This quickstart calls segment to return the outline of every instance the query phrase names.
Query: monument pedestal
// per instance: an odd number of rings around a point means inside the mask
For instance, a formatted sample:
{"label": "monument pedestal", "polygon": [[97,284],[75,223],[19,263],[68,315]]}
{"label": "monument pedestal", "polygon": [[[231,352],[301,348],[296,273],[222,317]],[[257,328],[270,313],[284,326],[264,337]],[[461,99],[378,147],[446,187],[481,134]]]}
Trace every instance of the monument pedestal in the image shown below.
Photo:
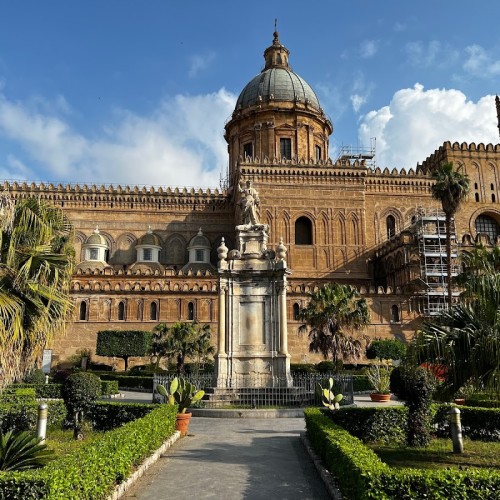
{"label": "monument pedestal", "polygon": [[223,243],[219,249],[219,340],[216,358],[217,387],[235,387],[290,387],[292,383],[290,373],[290,357],[287,346],[286,281],[290,273],[285,264],[286,249],[281,243],[276,252],[267,249],[268,227],[261,224],[237,226],[239,249],[228,253]]}

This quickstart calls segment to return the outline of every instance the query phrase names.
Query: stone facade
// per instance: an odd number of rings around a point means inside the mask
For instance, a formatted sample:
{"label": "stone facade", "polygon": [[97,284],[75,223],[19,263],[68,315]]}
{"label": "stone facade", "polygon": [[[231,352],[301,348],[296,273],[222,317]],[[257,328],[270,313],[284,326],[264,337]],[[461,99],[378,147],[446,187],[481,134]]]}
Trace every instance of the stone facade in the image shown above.
{"label": "stone facade", "polygon": [[[288,52],[275,33],[273,43],[265,52],[266,65],[260,78],[254,78],[245,88],[225,129],[230,165],[227,188],[206,190],[108,186],[53,185],[18,183],[2,185],[16,199],[35,195],[62,207],[75,226],[77,268],[70,291],[76,308],[65,337],[57,339],[53,345],[55,360],[63,360],[83,347],[95,351],[96,332],[103,329],[149,329],[160,323],[194,319],[211,325],[215,346],[218,341],[218,297],[217,250],[223,236],[229,250],[237,248],[236,222],[241,219],[239,186],[250,180],[260,196],[259,221],[269,226],[269,248],[277,248],[281,238],[288,249],[287,265],[293,272],[287,279],[288,350],[294,363],[319,360],[308,352],[308,336],[298,334],[297,310],[307,302],[307,293],[332,280],[355,285],[367,299],[371,309],[371,324],[365,333],[371,337],[411,338],[422,318],[412,305],[414,291],[407,285],[409,273],[404,251],[397,251],[410,243],[411,236],[404,236],[419,208],[439,208],[438,203],[432,199],[430,171],[444,161],[451,161],[471,177],[471,193],[455,217],[458,240],[467,246],[479,238],[494,245],[499,231],[500,145],[445,143],[413,171],[370,168],[364,161],[345,158],[333,161],[327,157],[329,137],[334,129],[311,88],[288,67]],[[103,252],[91,253],[99,245]],[[395,271],[396,255],[400,271]],[[399,311],[395,322],[394,307]],[[194,241],[201,233],[204,239]]]}

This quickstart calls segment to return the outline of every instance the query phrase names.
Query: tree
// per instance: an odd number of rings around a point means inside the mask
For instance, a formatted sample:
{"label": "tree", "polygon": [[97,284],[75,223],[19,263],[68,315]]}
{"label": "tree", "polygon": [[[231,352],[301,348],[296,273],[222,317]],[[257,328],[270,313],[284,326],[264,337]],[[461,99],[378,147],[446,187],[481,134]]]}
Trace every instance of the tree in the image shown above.
{"label": "tree", "polygon": [[74,263],[74,252],[71,244],[73,232],[73,228],[60,209],[35,198],[29,198],[18,201],[15,205],[8,195],[0,195],[0,365],[1,369],[0,388],[17,379],[21,379],[36,366],[47,343],[53,336],[64,331],[65,323],[72,306],[69,296],[69,289]]}
{"label": "tree", "polygon": [[338,362],[350,357],[357,359],[362,351],[362,342],[352,336],[352,332],[363,328],[369,323],[370,318],[366,300],[361,298],[354,287],[337,283],[326,285],[315,292],[309,294],[309,302],[307,306],[299,311],[299,317],[304,323],[298,330],[302,332],[310,328],[309,334],[310,342],[310,352],[322,353],[325,359],[331,355],[336,366]]}
{"label": "tree", "polygon": [[446,383],[452,394],[465,385],[472,384],[478,387],[499,388],[500,362],[500,272],[495,272],[494,263],[496,256],[487,257],[481,250],[466,258],[470,262],[475,262],[475,270],[469,266],[459,278],[465,289],[458,303],[432,321],[426,322],[416,337],[415,344],[421,360],[441,363],[447,367]]}
{"label": "tree", "polygon": [[97,333],[96,355],[114,357],[119,357],[123,359],[125,365],[124,370],[128,371],[128,361],[130,357],[138,356],[140,357],[149,355],[151,351],[152,339],[152,333],[148,331],[136,330],[126,331],[116,330],[104,330]]}
{"label": "tree", "polygon": [[447,270],[447,277],[448,307],[451,307],[452,301],[452,285],[451,281],[452,274],[451,251],[451,220],[457,211],[459,206],[469,191],[469,180],[467,175],[462,173],[457,170],[454,170],[453,163],[443,163],[432,172],[432,179],[436,182],[432,187],[432,196],[437,200],[441,202],[442,208],[445,214],[446,240]]}
{"label": "tree", "polygon": [[379,339],[371,342],[366,350],[366,355],[368,359],[373,359],[400,360],[404,357],[406,350],[405,344],[396,339]]}
{"label": "tree", "polygon": [[195,358],[200,362],[205,359],[215,351],[211,343],[210,325],[201,326],[196,322],[178,322],[169,327],[165,323],[161,323],[154,328],[155,332],[161,336],[157,343],[157,356],[162,357],[176,358],[177,372],[179,375],[184,373],[184,367],[186,358]]}

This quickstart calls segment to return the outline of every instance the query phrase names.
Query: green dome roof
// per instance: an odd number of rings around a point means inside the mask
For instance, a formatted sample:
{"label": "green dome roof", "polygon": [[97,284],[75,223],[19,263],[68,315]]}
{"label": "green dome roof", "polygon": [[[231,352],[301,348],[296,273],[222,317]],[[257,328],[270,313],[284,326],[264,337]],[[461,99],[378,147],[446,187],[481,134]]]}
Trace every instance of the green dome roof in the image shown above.
{"label": "green dome roof", "polygon": [[283,101],[292,102],[299,101],[320,111],[320,104],[317,96],[309,84],[292,70],[288,62],[289,52],[287,48],[280,43],[278,32],[275,31],[272,45],[265,50],[264,55],[266,63],[264,69],[248,83],[240,94],[236,104],[236,110],[248,107],[259,103],[272,101],[285,102]]}

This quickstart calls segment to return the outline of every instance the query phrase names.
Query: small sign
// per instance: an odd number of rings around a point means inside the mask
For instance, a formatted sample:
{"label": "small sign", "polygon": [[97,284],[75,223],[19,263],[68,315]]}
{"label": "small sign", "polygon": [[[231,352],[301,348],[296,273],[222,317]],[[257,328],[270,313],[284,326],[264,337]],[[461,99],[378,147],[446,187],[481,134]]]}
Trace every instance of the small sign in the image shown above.
{"label": "small sign", "polygon": [[52,350],[50,349],[46,349],[43,351],[42,364],[42,371],[46,374],[50,374],[52,358]]}

